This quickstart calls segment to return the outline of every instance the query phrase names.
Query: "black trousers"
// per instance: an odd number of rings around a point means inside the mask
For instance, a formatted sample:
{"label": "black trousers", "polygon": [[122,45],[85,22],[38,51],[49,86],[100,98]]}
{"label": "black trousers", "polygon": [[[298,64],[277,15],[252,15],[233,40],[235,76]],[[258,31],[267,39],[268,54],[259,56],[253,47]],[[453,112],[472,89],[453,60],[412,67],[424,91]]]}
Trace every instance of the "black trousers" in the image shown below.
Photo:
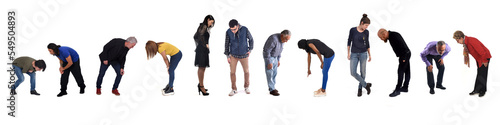
{"label": "black trousers", "polygon": [[487,91],[487,84],[488,68],[490,65],[489,66],[490,59],[488,59],[488,67],[484,66],[486,65],[480,64],[476,61],[478,69],[477,70],[477,74],[474,89],[473,91],[479,93],[483,93]]}
{"label": "black trousers", "polygon": [[[62,73],[60,82],[61,88],[61,92],[66,92],[68,83],[69,76],[70,72],[72,73],[77,83],[80,88],[84,88],[87,86],[85,86],[83,78],[81,73],[80,62],[80,58],[78,61],[73,63],[68,69],[64,70],[63,75]],[[64,67],[69,63],[65,62],[63,63],[63,67]]]}
{"label": "black trousers", "polygon": [[[432,62],[432,60],[434,60],[438,69],[438,72],[436,85],[437,87],[441,87],[442,85],[443,77],[445,68],[444,63],[442,66],[439,61],[440,60],[442,56],[440,55],[427,55],[426,57],[429,62],[434,66]],[[431,90],[433,90],[435,86],[434,81],[434,75],[432,71],[430,73],[427,68],[427,66],[425,69],[427,73],[427,77],[428,85]]]}
{"label": "black trousers", "polygon": [[[411,52],[409,52],[403,56],[402,55],[399,59],[398,75],[398,79],[397,84],[395,88],[395,91],[406,90],[408,90],[409,83],[411,75],[410,70],[410,64]],[[404,79],[404,84],[403,81],[403,77]],[[405,60],[405,62],[402,61]]]}

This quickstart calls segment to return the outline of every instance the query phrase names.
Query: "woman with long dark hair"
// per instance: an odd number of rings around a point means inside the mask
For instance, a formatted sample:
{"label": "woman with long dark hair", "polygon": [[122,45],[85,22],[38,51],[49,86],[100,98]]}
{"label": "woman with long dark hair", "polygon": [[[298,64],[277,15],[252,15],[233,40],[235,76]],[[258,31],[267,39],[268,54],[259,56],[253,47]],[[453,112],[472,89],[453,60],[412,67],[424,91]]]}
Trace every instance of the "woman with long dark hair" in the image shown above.
{"label": "woman with long dark hair", "polygon": [[214,26],[215,22],[215,21],[212,15],[207,15],[204,19],[203,23],[200,23],[200,25],[197,30],[197,31],[194,36],[194,39],[196,44],[196,48],[195,53],[196,51],[195,60],[195,64],[198,68],[198,80],[199,78],[198,91],[200,95],[200,91],[204,96],[208,96],[209,94],[205,88],[204,87],[204,80],[205,68],[210,67],[209,62],[209,45],[210,29]]}

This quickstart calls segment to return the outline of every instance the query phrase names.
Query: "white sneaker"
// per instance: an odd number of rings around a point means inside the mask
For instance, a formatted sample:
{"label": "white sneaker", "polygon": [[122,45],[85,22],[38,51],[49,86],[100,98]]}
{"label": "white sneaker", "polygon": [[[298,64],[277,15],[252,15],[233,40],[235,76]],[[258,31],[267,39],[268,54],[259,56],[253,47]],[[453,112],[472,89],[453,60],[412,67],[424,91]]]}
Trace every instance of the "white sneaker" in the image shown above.
{"label": "white sneaker", "polygon": [[237,91],[235,90],[231,90],[231,93],[230,91],[229,96],[233,96],[233,95],[237,94]]}
{"label": "white sneaker", "polygon": [[246,94],[250,94],[250,90],[247,88],[245,88],[245,90]]}
{"label": "white sneaker", "polygon": [[326,96],[326,92],[324,92],[320,89],[316,90],[318,91],[314,91],[314,97],[325,97]]}

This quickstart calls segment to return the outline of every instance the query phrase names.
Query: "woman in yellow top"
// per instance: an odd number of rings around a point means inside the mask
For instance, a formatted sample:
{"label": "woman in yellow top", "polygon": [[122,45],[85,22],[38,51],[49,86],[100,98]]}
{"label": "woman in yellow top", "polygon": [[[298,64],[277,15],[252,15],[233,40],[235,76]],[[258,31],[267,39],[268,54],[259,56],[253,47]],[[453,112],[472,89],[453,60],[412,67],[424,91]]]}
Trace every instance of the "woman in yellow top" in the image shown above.
{"label": "woman in yellow top", "polygon": [[[176,68],[182,57],[182,52],[176,47],[169,43],[163,42],[156,43],[156,42],[149,40],[146,44],[145,48],[147,53],[147,56],[148,60],[153,57],[158,53],[160,53],[167,67],[169,75],[169,82],[167,86],[162,90],[162,94],[165,96],[172,95],[174,94],[173,85],[175,74],[174,72]],[[170,62],[167,56],[168,54],[170,57]]]}

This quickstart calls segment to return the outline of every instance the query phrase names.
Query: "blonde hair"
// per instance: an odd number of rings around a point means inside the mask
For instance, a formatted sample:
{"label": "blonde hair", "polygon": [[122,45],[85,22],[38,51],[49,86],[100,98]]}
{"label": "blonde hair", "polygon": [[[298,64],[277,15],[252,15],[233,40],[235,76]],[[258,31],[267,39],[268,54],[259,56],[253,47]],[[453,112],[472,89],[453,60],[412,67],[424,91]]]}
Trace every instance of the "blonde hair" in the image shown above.
{"label": "blonde hair", "polygon": [[146,50],[147,57],[148,61],[149,59],[154,57],[157,53],[158,52],[158,48],[159,44],[161,44],[164,42],[157,43],[151,40],[149,40],[146,44],[145,48]]}
{"label": "blonde hair", "polygon": [[454,31],[453,38],[456,39],[464,38],[465,36],[463,32],[459,30],[458,29],[455,33]]}

